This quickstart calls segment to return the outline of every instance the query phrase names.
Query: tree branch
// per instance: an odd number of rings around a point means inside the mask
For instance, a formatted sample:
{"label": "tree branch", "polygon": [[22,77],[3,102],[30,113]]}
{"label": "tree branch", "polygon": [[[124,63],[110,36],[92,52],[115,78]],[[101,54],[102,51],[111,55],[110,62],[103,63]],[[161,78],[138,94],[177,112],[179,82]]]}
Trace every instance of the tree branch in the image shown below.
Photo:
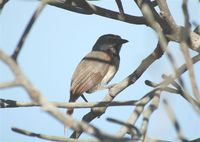
{"label": "tree branch", "polygon": [[[13,131],[20,134],[28,136],[35,137],[47,140],[54,141],[69,142],[100,142],[97,140],[88,139],[86,140],[82,140],[72,139],[64,137],[55,136],[43,134],[35,133],[24,129],[13,127],[12,126],[12,131]],[[153,139],[149,137],[148,136],[147,142],[171,142],[169,141],[159,140]],[[190,141],[191,142],[199,142],[200,138],[199,139],[195,139]],[[134,141],[129,141],[132,142]]]}
{"label": "tree branch", "polygon": [[[180,94],[184,99],[190,103],[199,114],[200,114],[200,104],[194,99],[185,91],[184,91],[180,85],[175,81],[174,81],[170,84],[173,85],[176,89],[170,87],[166,87],[162,90],[165,91],[166,91],[170,93]],[[150,81],[146,81],[145,84],[151,87],[155,87],[154,88],[159,86],[159,85],[158,83],[154,83]],[[167,79],[167,76],[164,76],[164,79]]]}
{"label": "tree branch", "polygon": [[124,15],[124,11],[123,6],[121,0],[115,0],[116,3],[118,7],[119,11],[121,15]]}
{"label": "tree branch", "polygon": [[187,142],[189,141],[185,139],[183,135],[183,133],[177,120],[173,112],[171,107],[169,105],[167,101],[168,100],[164,100],[163,102],[165,107],[165,109],[169,117],[173,124],[176,131],[178,135],[178,138],[183,142]]}
{"label": "tree branch", "polygon": [[0,83],[0,89],[10,88],[11,87],[15,87],[21,85],[17,82],[19,81],[10,81],[12,82],[8,82]]}
{"label": "tree branch", "polygon": [[170,28],[169,27],[170,32],[175,32],[177,30],[177,26],[172,15],[171,14],[171,13],[166,2],[166,0],[156,0],[157,3],[159,7],[160,11],[160,13],[163,18],[166,22],[167,24],[168,22],[168,24]]}
{"label": "tree branch", "polygon": [[148,137],[147,136],[147,129],[149,125],[149,121],[151,116],[156,109],[158,108],[160,100],[160,94],[158,94],[162,92],[156,92],[155,91],[156,95],[155,94],[151,102],[151,103],[146,109],[143,113],[143,120],[140,130],[143,136],[143,140],[144,142],[147,141]]}
{"label": "tree branch", "polygon": [[140,139],[142,135],[142,134],[138,128],[133,125],[126,122],[121,121],[116,119],[111,118],[107,118],[108,121],[111,122],[121,125],[124,127],[127,127],[128,131],[127,133],[130,134],[133,140],[140,140]]}
{"label": "tree branch", "polygon": [[[103,107],[108,106],[106,107],[119,106],[133,106],[137,105],[138,106],[143,104],[143,97],[142,99],[135,101],[137,100],[129,101],[123,101],[103,102],[71,102],[50,102],[55,106],[61,108],[90,108],[99,107]],[[41,105],[39,103],[35,102],[22,102],[13,100],[1,99],[0,100],[0,108],[8,108],[25,107],[40,107]]]}
{"label": "tree branch", "polygon": [[[175,73],[175,76],[172,76],[166,79],[160,83],[158,87],[157,87],[147,94],[147,95],[150,94],[148,95],[155,93],[157,91],[163,91],[163,89],[175,80],[183,73],[187,70],[185,63],[184,66],[183,64],[180,68],[179,67]],[[139,114],[143,111],[144,107],[140,106],[139,111],[138,110],[134,112],[138,112],[132,115],[134,116],[133,118],[135,119],[131,119],[131,116],[128,121],[129,122],[131,122],[129,123],[134,125],[135,122]],[[123,128],[119,131],[118,131],[117,135],[121,137],[127,132],[127,128],[123,127],[125,128]],[[194,63],[200,60],[200,55],[193,57],[193,63]]]}
{"label": "tree branch", "polygon": [[189,92],[184,91],[180,85],[175,81],[174,80],[171,84],[175,87],[176,87],[179,92],[179,94],[185,98],[194,108],[200,115],[200,103],[197,102],[199,101],[197,101],[191,97],[188,93]]}
{"label": "tree branch", "polygon": [[51,2],[47,4],[54,6],[67,10],[80,13],[83,14],[94,14],[105,17],[121,21],[133,24],[142,24],[146,25],[147,24],[144,18],[143,17],[128,15],[129,14],[124,14],[122,18],[122,16],[120,16],[120,13],[110,10],[91,4],[89,5],[93,8],[93,12],[88,12],[90,13],[83,11],[83,12],[74,8],[74,6],[68,4],[63,2],[60,0],[56,0],[56,2]]}
{"label": "tree branch", "polygon": [[35,22],[35,21],[44,8],[46,4],[45,0],[42,0],[39,4],[37,8],[29,21],[29,22],[19,41],[16,48],[15,49],[12,55],[12,57],[16,62],[17,60],[17,58],[22,48],[24,43],[27,38],[30,31],[32,27]]}
{"label": "tree branch", "polygon": [[36,133],[26,130],[20,128],[12,127],[12,131],[13,131],[20,134],[28,136],[35,137],[43,139],[52,141],[67,142],[100,142],[97,140],[82,140],[72,139],[64,137],[55,136],[43,134]]}
{"label": "tree branch", "polygon": [[[147,97],[145,97],[143,105],[139,106],[136,106],[133,112],[130,116],[127,121],[127,123],[134,126],[137,120],[142,113],[144,109],[145,105],[147,105],[155,96],[160,95],[161,92],[159,88],[158,88],[156,89],[155,89],[151,91],[145,95]],[[116,136],[121,137],[123,137],[128,131],[127,127],[121,127],[119,131],[116,134]]]}
{"label": "tree branch", "polygon": [[[162,90],[164,91],[175,94],[180,94],[179,90],[175,89],[171,87],[166,87]],[[154,88],[159,86],[159,84],[151,81],[149,80],[145,80],[145,84],[149,86]]]}
{"label": "tree branch", "polygon": [[[149,1],[147,4],[150,6],[154,16],[156,20],[156,22],[160,23],[163,33],[165,33],[168,40],[174,41],[176,42],[180,42],[179,35],[182,27],[180,26],[176,26],[176,24],[173,19],[172,15],[170,13],[169,9],[163,6],[167,6],[167,3],[164,1],[163,3],[161,0],[157,0],[152,2]],[[71,5],[67,4],[62,0],[54,0],[57,2],[53,2],[49,3],[50,5],[54,6],[67,10],[84,14],[94,14],[112,19],[113,19],[125,22],[132,24],[140,24],[149,26],[148,25],[148,24],[144,18],[126,14],[123,15],[125,16],[119,16],[121,15],[117,12],[112,11],[107,9],[96,6],[92,4],[89,4],[91,8],[92,6],[93,12],[89,12],[87,11],[83,8],[81,8],[85,10],[80,11],[80,6],[79,9]],[[189,34],[191,38],[191,44],[190,48],[195,51],[200,52],[200,36],[193,32],[190,32]],[[161,13],[162,19],[159,15],[153,8],[154,7],[158,4],[156,3],[159,3],[159,7],[161,11]],[[134,0],[141,9],[141,5],[145,3],[144,2],[143,0]]]}
{"label": "tree branch", "polygon": [[191,82],[192,90],[194,95],[197,99],[197,100],[200,104],[200,95],[199,91],[195,78],[195,73],[194,73],[192,61],[190,57],[189,51],[190,37],[188,33],[190,33],[190,27],[189,16],[187,8],[187,2],[188,1],[184,0],[183,1],[182,7],[185,19],[185,29],[182,30],[180,36],[180,47],[182,52],[188,69],[190,82]]}

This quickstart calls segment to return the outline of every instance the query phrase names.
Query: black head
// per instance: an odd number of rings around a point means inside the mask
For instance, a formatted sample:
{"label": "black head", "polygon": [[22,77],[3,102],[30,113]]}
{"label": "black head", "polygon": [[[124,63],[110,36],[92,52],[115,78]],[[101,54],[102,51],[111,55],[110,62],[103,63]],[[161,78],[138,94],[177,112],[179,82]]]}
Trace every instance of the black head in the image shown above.
{"label": "black head", "polygon": [[96,42],[95,45],[94,45],[92,50],[95,51],[106,51],[112,49],[110,50],[115,50],[119,53],[120,50],[122,45],[123,44],[129,41],[125,39],[122,39],[120,36],[111,34],[105,34],[107,35],[103,35],[100,37],[99,38]]}

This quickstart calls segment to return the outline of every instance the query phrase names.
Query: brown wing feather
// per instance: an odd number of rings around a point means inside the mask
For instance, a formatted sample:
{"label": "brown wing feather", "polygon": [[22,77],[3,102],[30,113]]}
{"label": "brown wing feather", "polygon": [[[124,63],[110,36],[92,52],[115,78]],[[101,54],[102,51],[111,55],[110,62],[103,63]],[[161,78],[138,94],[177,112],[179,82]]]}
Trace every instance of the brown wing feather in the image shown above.
{"label": "brown wing feather", "polygon": [[84,57],[77,67],[73,75],[71,85],[71,94],[70,99],[71,97],[75,98],[73,99],[74,101],[82,94],[92,88],[99,84],[107,72],[109,67],[110,62],[111,64],[111,59],[109,55],[106,53],[99,51],[93,51],[92,53],[91,51],[88,55]]}
{"label": "brown wing feather", "polygon": [[[82,60],[78,65],[72,77],[70,93],[70,100],[68,101],[72,102],[76,101],[84,92],[86,92],[94,87],[100,83],[108,71],[109,65],[112,61],[111,62],[111,57],[106,53],[99,51],[92,51],[82,59]],[[73,109],[72,108],[67,110],[67,114],[71,115],[73,113]]]}

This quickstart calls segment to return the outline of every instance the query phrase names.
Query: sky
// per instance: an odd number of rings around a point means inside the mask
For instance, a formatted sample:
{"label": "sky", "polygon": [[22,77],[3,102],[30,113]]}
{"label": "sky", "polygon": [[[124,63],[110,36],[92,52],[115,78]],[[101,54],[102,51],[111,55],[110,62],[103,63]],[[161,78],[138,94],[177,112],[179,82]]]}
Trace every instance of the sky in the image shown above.
{"label": "sky", "polygon": [[[122,46],[120,55],[121,59],[119,70],[113,79],[110,84],[119,82],[135,70],[145,57],[151,53],[157,44],[157,38],[155,32],[150,28],[143,25],[134,25],[94,15],[82,15],[51,6],[46,6],[32,28],[28,37],[18,58],[19,64],[24,73],[40,92],[50,101],[68,102],[69,96],[69,90],[71,77],[75,68],[81,59],[89,52],[99,36],[110,33],[119,35],[124,38],[130,41]],[[29,137],[12,132],[11,129],[13,126],[29,130],[34,132],[60,136],[64,136],[63,129],[63,125],[37,107],[31,108],[20,108],[0,109],[0,142],[11,142],[17,139],[23,142],[27,141],[32,142],[45,142],[45,140]],[[38,1],[33,0],[29,1],[23,0],[10,0],[5,6],[0,15],[0,49],[9,55],[11,55],[15,48],[31,16],[38,5]],[[137,82],[129,87],[118,95],[115,99],[119,101],[132,100],[137,100],[153,89],[144,84],[144,80],[150,80],[154,82],[160,82],[162,73],[168,74],[172,73],[172,68],[165,54],[161,59],[152,64]],[[166,93],[162,93],[162,99],[166,97],[174,111],[183,131],[184,135],[189,139],[194,139],[199,137],[200,127],[199,117],[185,100],[178,95]],[[164,109],[161,101],[159,108],[151,117],[148,132],[148,136],[159,139],[176,141],[177,137],[174,129]],[[123,121],[127,120],[134,108],[135,107],[111,107],[106,110],[106,113],[99,118],[92,121],[92,124],[103,131],[113,134],[121,127],[105,120],[107,117],[116,118]],[[28,102],[31,100],[23,89],[18,87],[8,89],[0,90],[0,98]],[[181,5],[182,0],[168,0],[169,7],[178,25],[183,25],[184,23]],[[192,23],[200,24],[200,3],[196,0],[190,0],[189,7],[190,19]],[[0,83],[14,79],[14,77],[7,66],[0,61]],[[123,2],[125,13],[137,15],[141,15],[140,11],[132,0],[127,0]],[[182,64],[184,60],[177,43],[170,43],[168,49],[172,51],[178,65]],[[102,100],[107,91],[99,91],[85,96],[89,101],[94,102]],[[103,0],[92,3],[100,6],[117,11],[117,7],[114,0],[107,1]],[[81,120],[82,116],[90,110],[88,109],[76,109],[73,117],[77,120]],[[200,70],[200,65],[198,62],[194,67],[198,84],[200,84],[200,75],[196,73]],[[182,76],[186,83],[188,91],[191,93],[191,86],[190,86],[187,72]],[[88,138],[88,135],[82,135],[81,138]],[[64,114],[66,109],[60,109]],[[196,55],[192,51],[190,55]],[[136,125],[139,126],[140,119]],[[81,98],[77,101],[83,101]]]}

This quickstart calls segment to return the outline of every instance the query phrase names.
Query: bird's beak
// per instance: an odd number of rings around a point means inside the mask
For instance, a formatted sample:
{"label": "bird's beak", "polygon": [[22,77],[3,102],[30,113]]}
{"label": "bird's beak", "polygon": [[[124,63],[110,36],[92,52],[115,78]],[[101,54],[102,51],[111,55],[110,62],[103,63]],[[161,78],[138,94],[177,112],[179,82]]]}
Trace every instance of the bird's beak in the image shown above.
{"label": "bird's beak", "polygon": [[121,39],[120,43],[121,41],[121,44],[127,43],[129,41],[125,39]]}

